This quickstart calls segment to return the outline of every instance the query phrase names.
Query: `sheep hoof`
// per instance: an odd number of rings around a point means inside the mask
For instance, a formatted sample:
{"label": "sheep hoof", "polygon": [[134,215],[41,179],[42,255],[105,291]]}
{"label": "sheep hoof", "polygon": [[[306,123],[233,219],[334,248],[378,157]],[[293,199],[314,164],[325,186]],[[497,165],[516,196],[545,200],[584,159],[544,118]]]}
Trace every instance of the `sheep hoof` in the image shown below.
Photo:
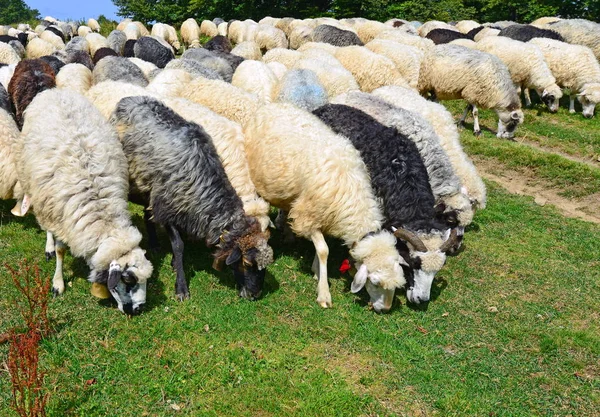
{"label": "sheep hoof", "polygon": [[49,261],[56,257],[56,252],[54,251],[50,252],[45,252],[46,260]]}
{"label": "sheep hoof", "polygon": [[318,297],[317,302],[321,307],[325,309],[330,308],[334,307],[333,306],[330,293],[328,295],[322,298]]}
{"label": "sheep hoof", "polygon": [[177,293],[176,296],[177,301],[182,302],[190,298],[189,292],[185,291],[187,292],[179,293]]}
{"label": "sheep hoof", "polygon": [[63,293],[64,289],[62,289],[62,290],[53,286],[52,289],[53,298],[55,298],[59,296]]}
{"label": "sheep hoof", "polygon": [[480,137],[481,136],[481,132],[480,130],[476,130],[475,129],[474,134],[476,137]]}
{"label": "sheep hoof", "polygon": [[459,121],[458,123],[457,121],[457,125],[458,129],[462,130],[463,128],[464,130],[465,125],[463,121]]}
{"label": "sheep hoof", "polygon": [[574,110],[569,110],[570,115],[571,114],[575,114],[577,112]]}

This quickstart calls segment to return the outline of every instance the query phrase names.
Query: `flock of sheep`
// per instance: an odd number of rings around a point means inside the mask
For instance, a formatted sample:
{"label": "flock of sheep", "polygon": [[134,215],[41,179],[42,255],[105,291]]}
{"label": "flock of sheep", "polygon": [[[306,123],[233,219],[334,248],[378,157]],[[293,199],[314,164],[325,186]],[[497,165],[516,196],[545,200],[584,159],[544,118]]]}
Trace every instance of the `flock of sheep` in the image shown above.
{"label": "flock of sheep", "polygon": [[[499,116],[498,137],[510,138],[523,120],[519,90],[534,89],[554,113],[565,88],[582,104],[584,116],[591,117],[600,98],[600,25],[591,22],[544,18],[525,26],[508,22],[480,25],[473,21],[417,23],[394,19],[384,23],[365,20],[265,18],[260,21],[186,20],[181,26],[184,54],[175,58],[181,47],[175,28],[157,22],[150,32],[140,22],[123,21],[106,39],[92,18],[86,27],[48,17],[33,31],[26,25],[0,30],[0,198],[18,200],[12,213],[21,217],[31,209],[47,234],[46,257],[56,257],[53,293],[64,293],[62,265],[66,247],[90,265],[89,281],[106,285],[123,313],[138,313],[146,300],[146,284],[154,269],[140,246],[142,235],[132,224],[127,202],[143,204],[150,249],[158,248],[155,223],[165,227],[172,246],[176,296],[182,300],[190,296],[183,266],[183,235],[214,248],[214,268],[231,267],[242,298],[260,298],[267,266],[274,261],[269,242],[270,206],[280,209],[276,224],[290,239],[291,233],[311,240],[317,249],[312,268],[318,281],[318,303],[325,308],[333,306],[327,280],[328,248],[324,236],[340,238],[348,248],[355,268],[351,292],[367,288],[374,311],[389,311],[396,289],[405,287],[409,302],[428,302],[433,279],[450,254],[457,251],[476,210],[486,207],[486,188],[472,163],[463,151],[454,118],[436,99],[464,99],[473,115],[475,134],[480,132],[476,109],[493,108]],[[201,47],[200,35],[212,38]]]}

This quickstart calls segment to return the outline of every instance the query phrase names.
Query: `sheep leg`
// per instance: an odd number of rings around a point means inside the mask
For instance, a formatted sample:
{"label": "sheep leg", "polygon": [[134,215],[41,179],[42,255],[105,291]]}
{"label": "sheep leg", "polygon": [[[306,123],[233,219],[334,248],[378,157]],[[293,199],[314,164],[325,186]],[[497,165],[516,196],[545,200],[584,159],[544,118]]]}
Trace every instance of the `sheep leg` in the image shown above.
{"label": "sheep leg", "polygon": [[474,135],[478,137],[481,135],[481,132],[479,124],[478,115],[478,109],[474,104],[472,107],[472,112],[474,119]]}
{"label": "sheep leg", "polygon": [[49,261],[55,257],[56,256],[55,247],[55,242],[52,233],[48,232],[47,233],[45,252],[46,260]]}
{"label": "sheep leg", "polygon": [[463,114],[459,120],[458,124],[459,128],[464,128],[464,124],[467,117],[469,113],[472,109],[472,105],[468,104],[467,105],[463,113]]}
{"label": "sheep leg", "polygon": [[295,243],[295,236],[292,231],[287,221],[287,212],[283,210],[279,209],[278,214],[276,218],[275,223],[277,229],[282,231],[284,239],[284,243]]}
{"label": "sheep leg", "polygon": [[311,239],[315,247],[319,263],[318,278],[318,292],[317,303],[324,308],[332,307],[332,303],[331,296],[327,279],[327,266],[328,248],[323,235],[320,231],[316,231],[311,235]]}
{"label": "sheep leg", "polygon": [[524,91],[524,95],[525,105],[526,107],[530,107],[532,103],[531,100],[530,96],[530,92],[529,88],[525,88]]}
{"label": "sheep leg", "polygon": [[63,262],[64,256],[66,252],[66,247],[63,242],[57,239],[55,242],[56,262],[56,266],[52,284],[52,292],[55,297],[63,293],[65,288],[63,276]]}
{"label": "sheep leg", "polygon": [[144,211],[144,220],[146,228],[148,234],[150,250],[153,252],[158,252],[160,248],[160,243],[159,245],[157,234],[156,227],[154,223],[151,219],[152,213],[150,209],[146,208]]}
{"label": "sheep leg", "polygon": [[573,114],[576,113],[575,108],[575,97],[574,95],[570,95],[570,102],[569,109],[569,113]]}
{"label": "sheep leg", "polygon": [[182,301],[189,298],[189,289],[185,278],[183,266],[183,258],[184,244],[179,232],[175,226],[171,225],[166,225],[166,228],[172,247],[173,256],[172,261],[172,265],[176,273],[176,279],[175,288],[176,298],[180,301]]}

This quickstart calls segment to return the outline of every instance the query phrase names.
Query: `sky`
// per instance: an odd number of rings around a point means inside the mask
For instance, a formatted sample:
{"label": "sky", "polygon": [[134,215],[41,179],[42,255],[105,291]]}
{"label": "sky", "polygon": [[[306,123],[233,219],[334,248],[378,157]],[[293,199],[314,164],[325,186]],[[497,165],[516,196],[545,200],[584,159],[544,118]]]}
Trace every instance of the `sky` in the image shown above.
{"label": "sky", "polygon": [[117,9],[114,5],[111,0],[25,0],[25,2],[30,8],[39,10],[41,17],[51,16],[62,21],[69,19],[77,20],[85,18],[86,22],[89,17],[96,18],[103,13],[109,19],[121,20],[116,15]]}

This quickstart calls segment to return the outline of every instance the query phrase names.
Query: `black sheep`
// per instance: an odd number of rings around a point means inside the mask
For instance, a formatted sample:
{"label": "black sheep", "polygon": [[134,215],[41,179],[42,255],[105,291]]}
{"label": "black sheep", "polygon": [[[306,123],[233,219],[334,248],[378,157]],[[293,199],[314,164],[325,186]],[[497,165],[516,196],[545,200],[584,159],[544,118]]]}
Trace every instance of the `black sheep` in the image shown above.
{"label": "black sheep", "polygon": [[204,46],[205,49],[212,51],[218,51],[222,52],[227,53],[231,52],[232,47],[231,43],[227,37],[221,35],[217,35],[209,40]]}
{"label": "black sheep", "polygon": [[316,27],[312,33],[312,41],[317,42],[329,43],[335,46],[341,47],[355,45],[363,46],[364,45],[356,33],[338,28],[333,26],[323,24]]}
{"label": "black sheep", "polygon": [[170,61],[175,58],[173,51],[170,47],[164,45],[156,39],[150,36],[144,36],[137,40],[133,48],[135,57],[154,64],[159,68],[164,68],[168,63]]}
{"label": "black sheep", "polygon": [[529,25],[513,24],[501,30],[498,36],[504,36],[518,41],[527,42],[534,38],[549,38],[564,42],[564,38],[558,33],[552,30],[539,28],[535,26]]}
{"label": "black sheep", "polygon": [[427,33],[426,38],[431,39],[436,45],[448,43],[454,40],[459,39],[465,39],[474,40],[467,34],[463,34],[463,33],[447,29],[440,28],[436,28]]}

